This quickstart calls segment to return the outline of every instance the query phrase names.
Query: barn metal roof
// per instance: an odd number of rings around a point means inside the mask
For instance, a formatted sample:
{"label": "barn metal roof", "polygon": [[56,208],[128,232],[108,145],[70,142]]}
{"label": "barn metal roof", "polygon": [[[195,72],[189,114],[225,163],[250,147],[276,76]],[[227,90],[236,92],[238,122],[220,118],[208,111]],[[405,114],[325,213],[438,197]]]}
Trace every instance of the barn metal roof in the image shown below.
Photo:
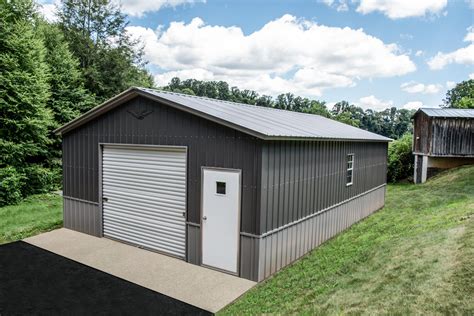
{"label": "barn metal roof", "polygon": [[76,119],[59,128],[55,132],[62,134],[75,128],[89,121],[137,95],[147,97],[168,105],[205,118],[241,131],[262,139],[269,140],[293,139],[297,140],[310,139],[378,141],[386,142],[392,139],[317,115],[309,114],[232,102],[145,88],[131,88],[126,91],[98,106]]}
{"label": "barn metal roof", "polygon": [[427,116],[434,117],[449,117],[456,118],[454,117],[461,118],[474,118],[474,109],[463,109],[443,108],[421,108],[417,111],[425,113]]}

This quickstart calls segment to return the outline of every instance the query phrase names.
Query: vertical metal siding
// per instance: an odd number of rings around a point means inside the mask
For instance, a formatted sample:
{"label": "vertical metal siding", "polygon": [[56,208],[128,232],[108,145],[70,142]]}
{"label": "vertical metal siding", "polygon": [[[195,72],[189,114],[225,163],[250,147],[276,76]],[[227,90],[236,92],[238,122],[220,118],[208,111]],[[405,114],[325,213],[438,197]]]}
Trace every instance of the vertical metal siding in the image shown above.
{"label": "vertical metal siding", "polygon": [[[262,162],[260,212],[260,228],[259,233],[265,233],[353,197],[380,185],[386,183],[386,175],[387,143],[339,142],[280,141],[278,142],[264,142],[262,150]],[[352,186],[346,186],[346,155],[350,153],[354,153],[354,179]],[[304,243],[301,247],[305,247]]]}
{"label": "vertical metal siding", "polygon": [[65,228],[67,228],[78,231],[95,236],[101,236],[102,227],[101,229],[100,211],[98,203],[87,201],[83,201],[65,196],[63,198],[63,224]]}
{"label": "vertical metal siding", "polygon": [[259,238],[251,237],[252,236],[240,235],[240,277],[256,281],[258,280],[258,276],[259,246]]}
{"label": "vertical metal siding", "polygon": [[187,261],[194,264],[199,265],[201,262],[201,240],[200,227],[192,224],[192,225],[188,224],[187,227]]}
{"label": "vertical metal siding", "polygon": [[[383,207],[385,198],[385,185],[381,185],[375,189],[352,198],[349,200],[331,207],[316,215],[310,215],[301,221],[287,227],[263,235],[258,246],[260,257],[258,268],[258,281],[265,279],[287,265],[296,260],[321,244],[377,210]],[[293,236],[289,239],[284,237],[286,236]]]}
{"label": "vertical metal siding", "polygon": [[[209,166],[238,169],[242,169],[242,200],[241,231],[254,234],[259,234],[258,219],[260,215],[257,202],[261,198],[259,192],[260,188],[259,181],[261,164],[261,141],[242,133],[206,120],[144,98],[135,98],[79,128],[63,135],[63,147],[64,195],[93,202],[98,202],[98,142],[105,143],[171,145],[187,146],[189,155],[188,160],[188,172],[187,221],[194,223],[200,223],[200,166]],[[153,112],[142,120],[136,120],[128,111],[140,112],[145,110]]]}

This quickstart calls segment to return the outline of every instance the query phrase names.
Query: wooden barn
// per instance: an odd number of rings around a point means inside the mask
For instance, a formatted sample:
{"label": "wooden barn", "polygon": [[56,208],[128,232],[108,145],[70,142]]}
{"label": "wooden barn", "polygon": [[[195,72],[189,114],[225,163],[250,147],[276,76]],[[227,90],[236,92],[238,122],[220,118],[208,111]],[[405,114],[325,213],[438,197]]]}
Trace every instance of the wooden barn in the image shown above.
{"label": "wooden barn", "polygon": [[414,130],[413,153],[415,157],[414,183],[422,183],[434,175],[441,170],[455,167],[467,164],[474,164],[474,109],[428,108],[421,108],[413,115],[414,123]]}

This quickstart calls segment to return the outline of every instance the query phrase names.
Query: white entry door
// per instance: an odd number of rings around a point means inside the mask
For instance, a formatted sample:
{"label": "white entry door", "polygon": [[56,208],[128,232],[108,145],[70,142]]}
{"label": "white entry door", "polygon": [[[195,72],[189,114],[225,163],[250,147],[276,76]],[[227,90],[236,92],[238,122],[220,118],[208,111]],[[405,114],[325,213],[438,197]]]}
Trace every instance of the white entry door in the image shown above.
{"label": "white entry door", "polygon": [[239,242],[240,228],[240,193],[241,183],[239,170],[235,170],[204,168],[202,174],[203,178],[202,199],[202,264],[208,266],[235,273],[237,273],[238,265]]}

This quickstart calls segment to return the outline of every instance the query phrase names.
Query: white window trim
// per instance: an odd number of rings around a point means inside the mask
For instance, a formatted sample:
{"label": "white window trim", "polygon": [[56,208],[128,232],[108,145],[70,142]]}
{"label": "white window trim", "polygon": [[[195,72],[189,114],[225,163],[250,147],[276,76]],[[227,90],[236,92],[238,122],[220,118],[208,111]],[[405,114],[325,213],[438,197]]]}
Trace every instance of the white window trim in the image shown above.
{"label": "white window trim", "polygon": [[[346,155],[346,186],[351,186],[353,185],[354,171],[354,161],[355,155],[354,153],[350,153]],[[347,168],[347,165],[349,161],[348,158],[350,156],[352,157],[351,162],[352,162],[351,167],[352,168]],[[347,175],[350,170],[351,172],[351,182],[347,182]]]}

